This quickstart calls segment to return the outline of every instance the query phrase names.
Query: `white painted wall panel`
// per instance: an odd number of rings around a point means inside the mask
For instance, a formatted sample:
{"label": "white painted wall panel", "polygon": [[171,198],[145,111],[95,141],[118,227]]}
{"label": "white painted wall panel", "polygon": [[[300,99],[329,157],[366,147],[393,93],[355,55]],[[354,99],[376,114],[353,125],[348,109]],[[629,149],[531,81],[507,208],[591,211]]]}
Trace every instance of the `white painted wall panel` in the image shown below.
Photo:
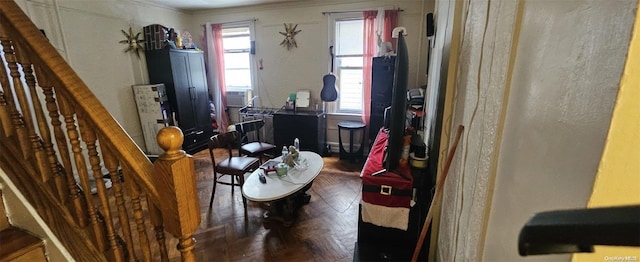
{"label": "white painted wall panel", "polygon": [[468,17],[463,23],[463,37],[458,62],[458,75],[456,81],[455,106],[451,123],[453,131],[459,125],[464,125],[465,132],[456,153],[452,168],[449,172],[444,192],[442,216],[440,220],[440,237],[438,243],[443,245],[438,248],[438,259],[444,261],[464,261],[475,260],[480,256],[478,247],[481,243],[488,205],[489,189],[493,176],[491,171],[492,165],[497,158],[496,147],[500,140],[499,133],[502,110],[504,104],[503,97],[508,88],[507,83],[508,68],[516,6],[516,1],[501,1],[497,2],[479,1],[472,1],[468,7]]}
{"label": "white painted wall panel", "polygon": [[[517,254],[517,242],[519,231],[529,218],[536,212],[559,209],[584,208],[590,195],[609,124],[622,70],[627,52],[636,1],[525,1],[522,28],[512,84],[492,206],[484,250],[484,261],[504,261],[525,260]],[[545,255],[525,258],[528,261],[568,261],[570,255]]]}
{"label": "white painted wall panel", "polygon": [[[465,133],[451,167],[444,194],[437,257],[439,261],[530,261],[567,261],[570,255],[554,255],[523,258],[518,255],[517,246],[519,230],[533,213],[555,209],[586,207],[600,157],[627,48],[636,1],[532,1],[467,1],[462,14],[463,30],[457,70],[454,111],[451,117],[451,131],[459,124],[465,125]],[[505,81],[508,74],[510,45],[518,2],[523,5],[523,19],[513,66],[513,78],[510,84]],[[501,121],[501,111],[506,105],[505,120]]]}

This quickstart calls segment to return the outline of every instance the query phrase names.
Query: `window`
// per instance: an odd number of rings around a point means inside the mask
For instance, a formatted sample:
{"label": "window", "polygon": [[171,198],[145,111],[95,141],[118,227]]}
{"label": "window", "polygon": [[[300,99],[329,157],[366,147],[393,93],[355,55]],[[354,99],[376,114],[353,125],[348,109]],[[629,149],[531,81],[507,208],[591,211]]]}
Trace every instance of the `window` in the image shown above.
{"label": "window", "polygon": [[243,91],[252,89],[252,81],[251,58],[250,54],[251,48],[251,31],[249,26],[243,27],[222,28],[224,55],[225,76],[226,90],[229,91]]}
{"label": "window", "polygon": [[338,101],[336,111],[346,113],[362,113],[363,109],[363,38],[364,22],[362,16],[360,15],[355,17],[348,17],[336,18],[334,21],[334,32],[335,72],[337,79],[337,87],[340,95]]}

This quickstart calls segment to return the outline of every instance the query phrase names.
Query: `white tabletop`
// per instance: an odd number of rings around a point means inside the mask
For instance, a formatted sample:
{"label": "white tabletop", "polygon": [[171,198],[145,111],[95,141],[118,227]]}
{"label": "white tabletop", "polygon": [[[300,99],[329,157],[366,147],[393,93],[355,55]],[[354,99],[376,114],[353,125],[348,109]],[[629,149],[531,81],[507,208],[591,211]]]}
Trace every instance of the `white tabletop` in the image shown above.
{"label": "white tabletop", "polygon": [[[275,171],[267,173],[265,176],[267,182],[263,184],[259,180],[259,174],[265,172],[261,169],[256,170],[246,179],[242,188],[243,195],[250,200],[260,202],[271,201],[281,199],[294,193],[310,183],[321,171],[324,163],[322,157],[314,152],[304,151],[300,151],[300,159],[306,162],[307,167],[302,169],[296,168],[289,168],[287,176],[279,178]],[[281,156],[273,160],[281,161]]]}

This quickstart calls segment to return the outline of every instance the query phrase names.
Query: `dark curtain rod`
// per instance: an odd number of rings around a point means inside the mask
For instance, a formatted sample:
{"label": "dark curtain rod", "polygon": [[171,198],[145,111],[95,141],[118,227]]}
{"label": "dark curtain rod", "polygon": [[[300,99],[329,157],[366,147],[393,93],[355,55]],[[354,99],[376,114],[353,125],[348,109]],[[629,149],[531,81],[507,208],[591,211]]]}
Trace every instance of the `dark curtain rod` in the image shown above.
{"label": "dark curtain rod", "polygon": [[[367,11],[365,10],[353,10],[351,11],[340,11],[326,12],[322,12],[323,15],[332,14],[343,13],[347,13],[360,12]],[[404,10],[399,8],[397,9],[395,9],[399,12],[403,12]],[[376,10],[372,10],[370,11],[374,11]],[[393,10],[392,8],[391,10]]]}
{"label": "dark curtain rod", "polygon": [[[251,22],[255,22],[259,20],[257,18],[253,18],[251,19],[239,20],[226,22],[218,23],[211,23],[214,24],[233,24],[238,23]],[[206,26],[206,24],[201,24],[201,26]]]}

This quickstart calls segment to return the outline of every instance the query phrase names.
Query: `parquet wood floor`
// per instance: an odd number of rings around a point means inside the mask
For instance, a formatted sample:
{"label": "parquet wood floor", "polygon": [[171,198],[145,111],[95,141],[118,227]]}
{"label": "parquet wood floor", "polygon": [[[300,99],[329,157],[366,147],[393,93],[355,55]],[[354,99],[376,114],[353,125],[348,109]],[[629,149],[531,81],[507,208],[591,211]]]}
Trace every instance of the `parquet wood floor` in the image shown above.
{"label": "parquet wood floor", "polygon": [[[336,157],[323,157],[324,167],[308,192],[311,196],[311,202],[298,210],[296,220],[289,228],[276,224],[269,229],[264,228],[262,216],[265,210],[261,203],[248,201],[248,216],[245,220],[240,189],[236,188],[232,196],[230,186],[218,184],[212,210],[208,208],[213,178],[211,162],[208,151],[204,150],[194,155],[200,204],[202,212],[202,223],[195,235],[197,241],[196,250],[199,261],[346,261],[352,261],[354,248],[357,236],[358,206],[361,196],[361,182],[359,174],[363,164],[352,164],[347,161],[341,161]],[[222,151],[216,151],[216,154],[224,155]],[[174,257],[177,262],[179,257]]]}

